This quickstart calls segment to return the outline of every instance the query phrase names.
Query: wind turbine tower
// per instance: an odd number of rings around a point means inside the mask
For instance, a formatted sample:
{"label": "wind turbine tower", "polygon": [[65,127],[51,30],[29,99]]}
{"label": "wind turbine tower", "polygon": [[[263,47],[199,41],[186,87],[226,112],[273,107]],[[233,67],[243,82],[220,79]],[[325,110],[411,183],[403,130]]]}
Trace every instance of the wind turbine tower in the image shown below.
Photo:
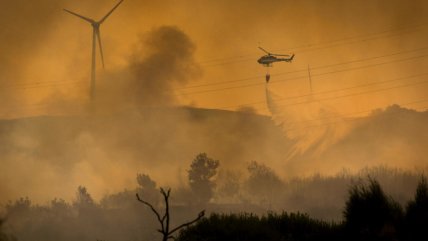
{"label": "wind turbine tower", "polygon": [[101,59],[103,67],[104,69],[104,61],[102,45],[100,31],[100,27],[101,25],[113,12],[124,0],[122,0],[114,6],[101,20],[97,21],[96,21],[92,19],[81,15],[66,9],[62,9],[65,11],[84,20],[88,22],[92,25],[93,30],[92,45],[92,59],[91,74],[90,93],[90,97],[92,101],[95,99],[95,95],[96,75],[96,43],[98,39],[98,43],[100,51]]}

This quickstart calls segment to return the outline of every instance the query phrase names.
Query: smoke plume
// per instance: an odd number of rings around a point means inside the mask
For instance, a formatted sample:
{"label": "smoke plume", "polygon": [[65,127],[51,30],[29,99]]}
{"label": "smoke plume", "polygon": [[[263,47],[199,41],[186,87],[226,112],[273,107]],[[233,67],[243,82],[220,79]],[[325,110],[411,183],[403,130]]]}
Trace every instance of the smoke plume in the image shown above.
{"label": "smoke plume", "polygon": [[161,26],[141,35],[138,43],[134,48],[133,54],[129,58],[129,62],[123,69],[116,72],[110,72],[105,75],[105,81],[100,83],[97,99],[97,107],[101,109],[107,108],[109,111],[113,105],[122,110],[124,106],[139,107],[151,107],[168,106],[176,104],[176,93],[175,89],[183,86],[190,80],[195,80],[200,74],[200,69],[194,60],[194,54],[196,47],[187,35],[176,26]]}
{"label": "smoke plume", "polygon": [[194,53],[196,48],[188,36],[177,27],[173,26],[162,26],[143,35],[141,42],[138,47],[130,62],[130,70],[132,74],[132,78],[129,84],[137,102],[146,105],[155,106],[167,104],[171,104],[174,100],[174,89],[182,86],[187,83],[190,79],[195,79],[199,73],[199,69],[193,58]]}

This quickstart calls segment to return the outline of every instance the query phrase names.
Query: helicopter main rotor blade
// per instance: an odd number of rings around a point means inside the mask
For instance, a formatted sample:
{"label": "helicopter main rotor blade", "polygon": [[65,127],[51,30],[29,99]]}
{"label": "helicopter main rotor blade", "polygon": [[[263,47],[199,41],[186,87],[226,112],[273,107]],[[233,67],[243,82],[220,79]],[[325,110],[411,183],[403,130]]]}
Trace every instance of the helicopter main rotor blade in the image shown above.
{"label": "helicopter main rotor blade", "polygon": [[79,14],[78,14],[66,9],[62,9],[65,11],[84,20],[92,24],[92,23],[96,22],[94,20],[83,16]]}
{"label": "helicopter main rotor blade", "polygon": [[272,54],[270,55],[277,56],[290,57],[290,55],[276,54]]}
{"label": "helicopter main rotor blade", "polygon": [[114,6],[99,22],[101,25],[113,12],[124,0],[122,0]]}
{"label": "helicopter main rotor blade", "polygon": [[261,47],[259,46],[258,48],[269,55],[271,55],[271,53],[270,53]]}

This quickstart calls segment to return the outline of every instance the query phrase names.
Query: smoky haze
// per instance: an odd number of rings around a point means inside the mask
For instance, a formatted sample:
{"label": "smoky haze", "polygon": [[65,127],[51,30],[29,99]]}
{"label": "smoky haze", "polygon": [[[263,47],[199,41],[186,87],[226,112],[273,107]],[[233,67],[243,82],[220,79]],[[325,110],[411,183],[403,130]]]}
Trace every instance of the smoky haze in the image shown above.
{"label": "smoky haze", "polygon": [[[251,211],[262,213],[270,209],[308,212],[317,217],[339,220],[348,185],[357,179],[380,173],[389,191],[403,203],[410,198],[417,180],[428,164],[426,146],[428,138],[426,105],[407,106],[402,104],[426,99],[427,87],[423,84],[409,88],[395,88],[380,82],[401,77],[396,84],[412,84],[410,74],[421,74],[426,65],[426,12],[428,4],[424,1],[334,1],[329,4],[319,1],[169,1],[125,1],[101,27],[106,65],[105,71],[98,68],[96,102],[89,104],[91,26],[61,10],[66,8],[96,19],[110,9],[116,1],[30,1],[19,0],[6,2],[0,9],[0,110],[0,203],[27,207],[26,195],[33,203],[31,221],[39,217],[37,205],[63,209],[55,213],[59,219],[70,221],[57,228],[74,240],[73,228],[78,228],[85,240],[106,239],[110,237],[136,239],[148,230],[154,230],[155,223],[148,221],[151,214],[135,206],[136,173],[147,173],[159,186],[172,186],[180,219],[187,219],[198,207],[182,208],[192,203],[186,172],[197,153],[205,152],[220,162],[216,195],[209,203],[214,211]],[[376,85],[361,90],[366,92],[389,87],[393,91],[340,99],[333,93],[327,96],[335,101],[320,101],[320,95],[309,96],[306,70],[309,64],[316,66],[341,64],[357,59],[372,58],[415,49],[422,49],[384,59],[397,62],[388,66],[372,60],[368,69],[356,64],[347,66],[361,70],[343,73],[341,68],[313,69],[313,86],[315,94],[379,81]],[[259,45],[279,53],[296,53],[296,59],[292,64],[276,65],[271,69],[272,79],[265,90],[264,76],[266,69],[255,63],[262,53],[255,48]],[[11,229],[21,225],[21,237],[32,239],[26,228],[33,230],[49,229],[50,222],[21,224],[28,216],[17,214],[16,219],[10,219]],[[90,194],[93,213],[84,216],[77,203],[76,190],[82,184]],[[298,76],[290,75],[280,79],[282,73],[304,69],[304,80],[279,81]],[[304,95],[302,102],[313,101],[309,104],[291,106],[286,97]],[[119,232],[105,227],[112,227],[121,219],[129,228]],[[113,217],[98,225],[94,225],[106,212]],[[331,43],[336,39],[348,39],[345,45]],[[360,110],[370,110],[359,115],[346,115]],[[353,36],[366,36],[375,40],[360,38],[354,41]],[[422,55],[413,62],[399,62]],[[147,239],[155,238],[151,232],[144,234]],[[254,81],[238,85],[242,79]],[[262,172],[250,172],[260,167]],[[346,96],[354,93],[342,91]],[[313,46],[305,49],[297,46]]]}
{"label": "smoky haze", "polygon": [[[167,183],[180,183],[187,164],[197,152],[207,152],[231,166],[242,168],[242,163],[256,160],[268,163],[284,177],[323,170],[328,173],[335,173],[319,163],[330,163],[319,158],[332,149],[358,125],[329,125],[327,132],[324,123],[316,122],[324,127],[314,130],[301,123],[327,115],[338,114],[357,103],[362,108],[380,99],[388,99],[383,104],[392,104],[410,95],[421,95],[423,88],[397,94],[343,101],[336,105],[321,104],[311,108],[278,108],[272,114],[275,122],[269,122],[266,117],[253,117],[260,109],[244,106],[239,109],[246,114],[209,114],[205,112],[184,110],[167,114],[170,106],[185,104],[201,106],[213,100],[219,104],[232,102],[244,96],[257,97],[261,91],[248,92],[244,89],[226,93],[210,92],[192,98],[181,94],[179,90],[200,81],[216,81],[239,77],[241,73],[253,70],[253,66],[221,65],[216,71],[203,65],[203,61],[215,53],[222,57],[243,53],[258,44],[244,40],[257,39],[275,49],[306,44],[309,40],[324,41],[344,31],[348,34],[361,34],[362,27],[375,28],[366,22],[396,27],[422,21],[426,18],[420,12],[427,7],[423,0],[408,4],[403,1],[378,1],[369,5],[346,1],[336,1],[329,6],[316,2],[299,3],[293,2],[287,5],[280,1],[272,1],[261,5],[256,1],[230,3],[225,1],[194,3],[160,2],[124,2],[103,25],[102,32],[107,68],[105,72],[98,71],[96,108],[100,117],[80,116],[87,113],[91,28],[81,20],[60,10],[66,8],[96,19],[110,9],[113,3],[96,1],[82,3],[44,0],[37,4],[20,1],[8,2],[2,10],[1,25],[5,30],[0,42],[4,50],[0,82],[5,85],[21,80],[27,84],[36,80],[59,82],[54,86],[36,86],[37,88],[6,90],[3,103],[6,117],[49,115],[55,114],[76,115],[70,118],[41,118],[5,121],[4,150],[5,180],[15,180],[3,186],[5,196],[14,198],[27,193],[39,200],[46,194],[44,184],[58,178],[68,185],[68,191],[59,190],[48,195],[70,197],[70,191],[79,184],[91,183],[95,198],[109,189],[109,172],[121,176],[123,181],[110,190],[116,190],[130,184],[136,168],[153,168],[154,177]],[[334,57],[340,60],[356,53],[368,53],[366,47],[355,46],[343,52],[332,50],[310,56],[299,54],[300,60],[286,67],[291,70],[307,60],[325,62]],[[18,191],[25,186],[20,178],[26,179],[31,176],[23,163],[27,162],[39,169],[40,177],[36,188]],[[320,91],[343,82],[334,78],[326,81],[314,80],[314,88]],[[161,174],[170,154],[177,157],[173,161],[183,163],[168,170],[168,177],[173,177],[170,182]],[[286,91],[301,94],[302,83],[287,85]],[[420,44],[426,36],[420,32],[416,36],[410,35],[411,44]],[[395,68],[391,72],[417,69],[420,63]],[[269,85],[273,93],[285,94],[279,85]],[[153,114],[141,107],[164,107]],[[360,80],[349,74],[347,86]],[[267,106],[282,105],[274,97]],[[384,46],[394,46],[400,43],[389,39]],[[23,101],[36,106],[21,109]],[[18,175],[5,172],[12,170],[22,170]],[[126,113],[132,117],[117,117],[113,115]],[[376,73],[369,72],[372,78],[383,77]],[[202,12],[207,12],[195,21],[194,16]],[[412,168],[417,162],[407,166],[400,161],[404,167]],[[405,35],[399,35],[398,39],[408,40]],[[228,144],[218,144],[216,137]],[[26,13],[17,18],[16,12]],[[362,12],[367,14],[366,18],[360,18]],[[263,100],[267,92],[261,90]],[[282,125],[282,131],[275,125]]]}
{"label": "smoky haze", "polygon": [[[176,26],[184,32],[190,42],[187,50],[182,54],[192,54],[195,62],[203,64],[199,71],[190,61],[181,67],[188,68],[189,72],[177,73],[177,78],[171,78],[177,90],[184,85],[239,79],[263,74],[265,70],[254,62],[261,54],[256,48],[259,44],[272,51],[293,52],[298,56],[293,64],[277,65],[272,69],[273,81],[276,73],[298,70],[310,64],[314,66],[385,54],[423,47],[427,37],[424,27],[427,5],[425,1],[389,1],[379,0],[368,3],[349,1],[333,1],[328,5],[315,1],[298,2],[294,1],[269,1],[263,4],[258,1],[233,2],[225,1],[200,1],[180,2],[166,0],[162,1],[125,1],[102,26],[101,31],[108,74],[99,73],[97,84],[109,81],[114,73],[119,73],[132,64],[144,64],[145,71],[155,71],[159,68],[147,65],[159,60],[166,71],[175,71],[161,57],[161,52],[150,60],[148,55],[150,43],[144,35],[161,26]],[[64,108],[77,113],[88,101],[88,94],[90,70],[91,28],[86,22],[64,12],[63,7],[98,20],[114,5],[116,1],[65,1],[43,0],[36,3],[19,0],[6,3],[1,10],[0,24],[2,28],[0,43],[2,47],[0,78],[1,85],[11,87],[2,89],[4,101],[1,108],[3,117],[13,117],[64,112]],[[235,88],[222,92],[209,92],[202,94],[173,96],[167,93],[164,97],[178,100],[178,104],[193,105],[214,108],[255,102],[253,98],[264,99],[263,88]],[[330,80],[314,79],[314,91],[320,91],[330,88],[347,86],[364,81],[368,78],[405,76],[423,68],[423,63],[418,62],[409,64],[405,62],[379,69],[348,73],[343,76],[335,76]],[[353,98],[334,104],[336,109],[340,113],[358,100],[358,108],[381,107],[405,101],[414,96],[423,96],[427,88],[423,86],[417,90],[411,91],[401,89],[384,96],[376,96],[362,100]],[[318,43],[329,43],[342,39],[350,39],[354,36],[366,36],[370,39],[375,35],[373,40],[354,42],[318,48]],[[279,91],[298,93],[305,91],[299,82],[292,81],[289,85],[275,85]],[[120,78],[135,79],[138,69],[128,75]],[[318,50],[301,49],[297,46],[315,46]],[[270,114],[257,105],[257,111],[266,114]],[[182,81],[180,75],[188,74],[189,79]],[[153,82],[146,82],[154,88],[161,87]],[[239,56],[250,56],[251,61],[246,58],[240,60]],[[171,61],[177,56],[169,56]],[[136,52],[138,57],[131,58]],[[169,39],[163,39],[167,45]]]}
{"label": "smoky haze", "polygon": [[[57,117],[37,117],[15,120],[2,121],[2,180],[1,189],[3,201],[27,195],[37,202],[56,197],[70,199],[76,186],[84,185],[91,189],[94,197],[98,199],[105,193],[118,191],[133,184],[136,171],[148,173],[161,184],[176,187],[184,183],[187,168],[196,153],[206,152],[223,161],[222,167],[239,168],[251,159],[264,160],[280,164],[283,150],[282,145],[288,141],[281,135],[281,130],[271,123],[269,118],[252,114],[242,114],[224,111],[212,111],[200,109],[164,107],[162,108],[147,108],[122,114],[100,114],[95,116]],[[60,184],[52,186],[52,182]]]}
{"label": "smoky haze", "polygon": [[45,0],[34,2],[22,0],[5,3],[0,9],[0,46],[1,51],[0,58],[0,96],[2,103],[0,107],[2,116],[15,115],[11,114],[23,104],[27,102],[27,96],[21,91],[17,90],[17,88],[27,85],[32,82],[42,81],[36,77],[31,79],[32,74],[29,71],[29,67],[39,48],[45,45],[51,33],[55,31],[56,21],[60,14],[56,9],[60,8],[65,1],[57,1]]}

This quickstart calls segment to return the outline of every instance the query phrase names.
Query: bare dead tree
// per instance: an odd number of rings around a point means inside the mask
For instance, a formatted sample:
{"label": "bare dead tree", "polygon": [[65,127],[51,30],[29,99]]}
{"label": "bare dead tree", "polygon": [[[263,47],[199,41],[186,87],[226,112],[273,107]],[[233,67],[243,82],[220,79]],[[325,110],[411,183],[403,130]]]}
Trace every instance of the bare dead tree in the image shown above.
{"label": "bare dead tree", "polygon": [[161,225],[161,229],[158,229],[158,233],[159,231],[163,236],[162,241],[166,241],[170,239],[176,239],[171,235],[177,231],[185,227],[189,226],[198,221],[205,215],[205,210],[203,210],[199,213],[197,217],[191,221],[182,224],[170,230],[170,223],[169,202],[170,190],[169,188],[166,192],[163,188],[159,188],[161,193],[164,198],[165,206],[165,212],[163,216],[161,217],[160,213],[155,209],[153,205],[148,202],[141,199],[137,192],[136,196],[138,201],[149,207],[156,216],[158,221]]}

